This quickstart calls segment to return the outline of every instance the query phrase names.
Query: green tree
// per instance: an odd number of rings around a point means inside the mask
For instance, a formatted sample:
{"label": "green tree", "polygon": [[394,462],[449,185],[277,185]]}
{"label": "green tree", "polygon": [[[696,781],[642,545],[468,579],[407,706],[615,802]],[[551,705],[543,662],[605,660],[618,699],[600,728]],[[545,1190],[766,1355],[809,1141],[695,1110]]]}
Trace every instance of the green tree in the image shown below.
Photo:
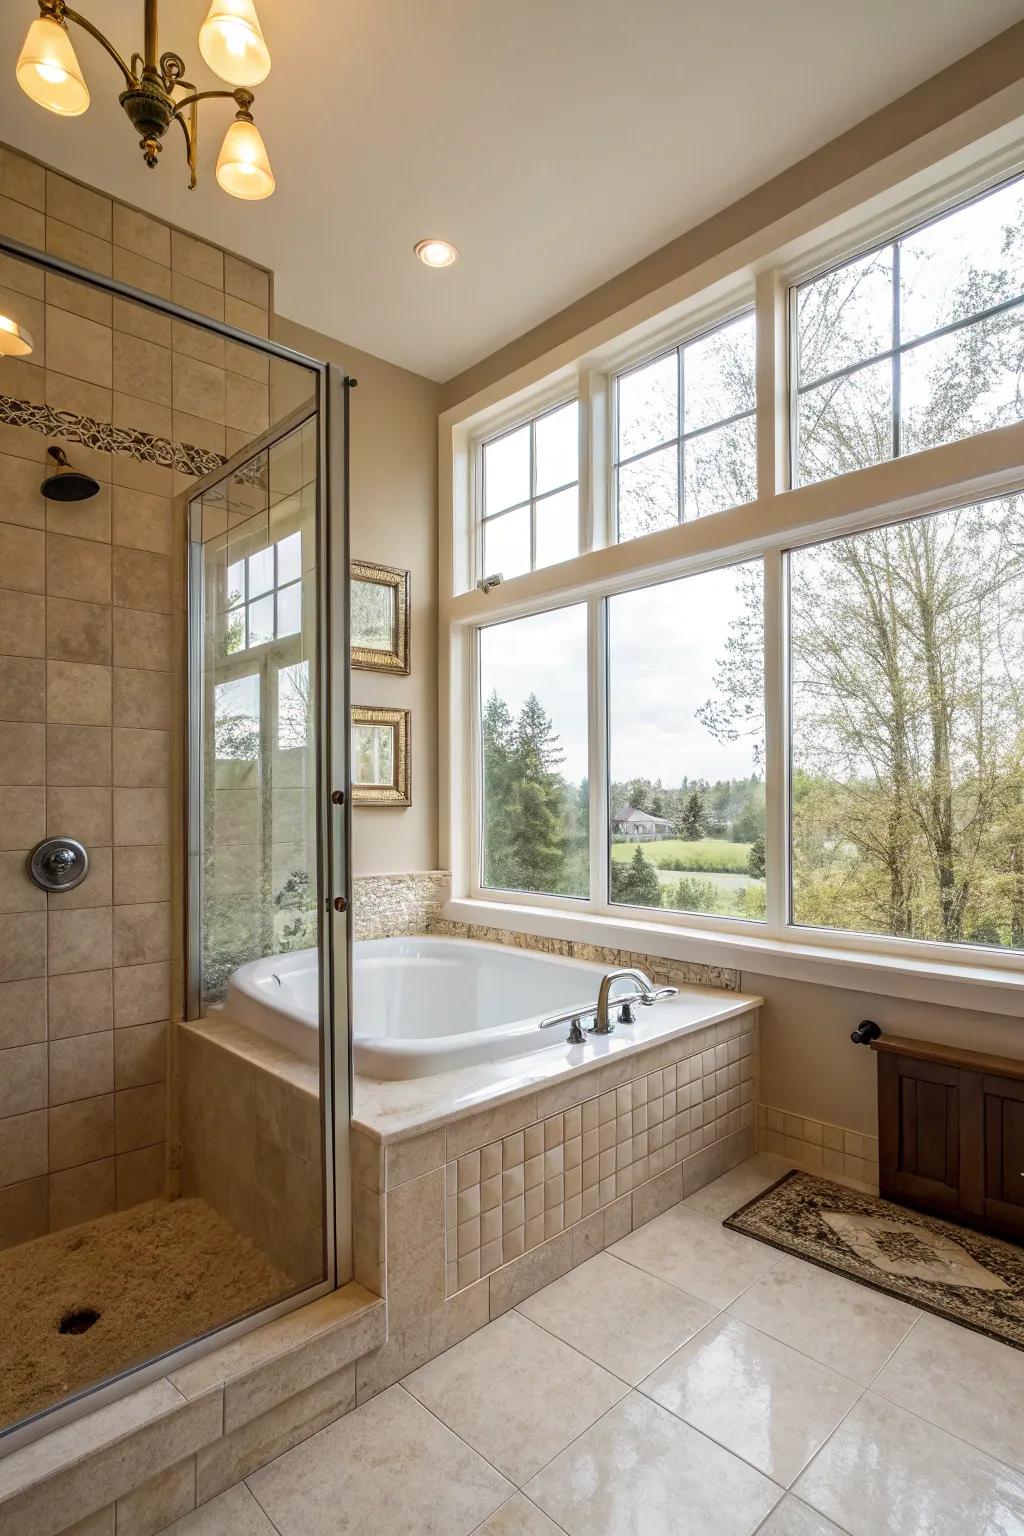
{"label": "green tree", "polygon": [[645,858],[642,847],[638,844],[631,860],[626,864],[611,863],[611,897],[613,902],[629,905],[656,907],[661,905],[661,888],[657,868]]}
{"label": "green tree", "polygon": [[766,872],[766,852],[765,839],[763,835],[758,835],[751,844],[748,854],[747,869],[752,878],[764,880]]}
{"label": "green tree", "polygon": [[695,789],[688,797],[677,825],[678,835],[686,841],[696,841],[707,834],[707,817],[703,796]]}

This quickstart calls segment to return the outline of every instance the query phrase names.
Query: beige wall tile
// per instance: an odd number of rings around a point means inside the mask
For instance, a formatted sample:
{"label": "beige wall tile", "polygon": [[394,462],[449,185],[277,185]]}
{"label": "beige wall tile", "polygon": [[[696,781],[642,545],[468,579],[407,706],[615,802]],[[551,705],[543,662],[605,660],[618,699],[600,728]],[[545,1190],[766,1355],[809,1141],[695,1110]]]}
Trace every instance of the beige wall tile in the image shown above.
{"label": "beige wall tile", "polygon": [[170,266],[170,229],[163,222],[126,205],[116,202],[113,205],[112,231],[114,244],[154,262]]}
{"label": "beige wall tile", "polygon": [[166,1157],[166,1144],[161,1142],[148,1147],[116,1155],[116,1185],[117,1209],[123,1210],[148,1200],[161,1198],[165,1195],[167,1178]]}
{"label": "beige wall tile", "polygon": [[157,788],[168,786],[170,779],[170,732],[119,728],[113,731],[113,760],[114,782],[118,787]]}
{"label": "beige wall tile", "polygon": [[115,391],[113,397],[112,422],[117,427],[144,432],[161,438],[170,439],[172,418],[169,407],[137,396]]}
{"label": "beige wall tile", "polygon": [[224,253],[224,286],[227,293],[262,310],[268,310],[270,301],[270,273],[229,253]]}
{"label": "beige wall tile", "polygon": [[116,330],[113,335],[113,359],[112,382],[115,391],[166,406],[171,403],[171,354],[168,349],[147,340]]}
{"label": "beige wall tile", "polygon": [[[109,607],[102,603],[79,602],[63,598],[50,597],[46,599],[47,643],[47,656],[55,659],[107,666],[111,660],[111,616]],[[102,544],[94,544],[94,548],[107,551],[106,560],[109,571],[109,547]]]}
{"label": "beige wall tile", "polygon": [[47,1171],[46,1110],[39,1109],[30,1113],[0,1118],[0,1187],[41,1176]]}
{"label": "beige wall tile", "polygon": [[0,655],[10,655],[42,657],[45,653],[45,601],[43,596],[0,589]]}
{"label": "beige wall tile", "polygon": [[108,667],[51,660],[46,665],[46,717],[49,722],[109,725],[111,720],[111,671]]}
{"label": "beige wall tile", "polygon": [[46,273],[45,293],[47,304],[64,309],[109,327],[112,320],[112,300],[110,295],[88,283],[56,273]]}
{"label": "beige wall tile", "polygon": [[49,1041],[49,1101],[51,1106],[98,1095],[108,1094],[113,1091],[113,1033],[105,1031]]}
{"label": "beige wall tile", "polygon": [[48,216],[45,222],[46,251],[88,270],[104,275],[110,275],[112,267],[112,248],[109,242]]}
{"label": "beige wall tile", "polygon": [[195,1457],[190,1457],[117,1500],[116,1513],[117,1536],[153,1536],[195,1508]]}
{"label": "beige wall tile", "polygon": [[172,346],[174,351],[222,369],[225,367],[226,345],[224,338],[209,332],[190,322],[174,319],[172,327]]}
{"label": "beige wall tile", "polygon": [[215,289],[224,287],[224,253],[219,249],[176,229],[171,231],[171,261],[173,270]]}
{"label": "beige wall tile", "polygon": [[89,870],[85,881],[73,890],[50,894],[46,897],[49,912],[89,908],[109,907],[112,902],[112,882],[113,850],[109,847],[86,843],[86,849],[89,860]]}
{"label": "beige wall tile", "polygon": [[[107,786],[89,787],[57,787],[47,787],[46,827],[48,836],[72,836],[87,845],[106,846],[110,845],[112,832],[111,791]],[[82,969],[86,967],[75,966],[70,969]]]}
{"label": "beige wall tile", "polygon": [[169,559],[165,556],[147,551],[115,546],[112,553],[113,585],[113,600],[116,606],[153,611],[168,612],[172,611],[171,590],[171,567]]}
{"label": "beige wall tile", "polygon": [[225,429],[223,424],[215,422],[209,417],[192,414],[180,409],[175,408],[172,414],[172,435],[175,440],[187,445],[225,456],[227,452],[227,442]]}
{"label": "beige wall tile", "polygon": [[[3,253],[0,257],[0,283],[12,290],[40,300],[44,297],[45,285],[44,272],[30,263]],[[0,192],[2,192],[2,170],[0,170]]]}
{"label": "beige wall tile", "polygon": [[121,1089],[138,1087],[164,1081],[166,1072],[167,1028],[166,1021],[122,1028],[114,1033],[114,1066],[115,1088]]}
{"label": "beige wall tile", "polygon": [[115,667],[142,670],[171,671],[177,652],[174,633],[174,621],[170,614],[148,612],[143,610],[115,608],[113,612],[113,659]]}
{"label": "beige wall tile", "polygon": [[45,909],[46,895],[29,877],[27,869],[28,850],[0,852],[0,913],[17,913]]}
{"label": "beige wall tile", "polygon": [[517,1306],[519,1302],[567,1272],[572,1266],[572,1233],[565,1231],[507,1264],[490,1276],[490,1315],[492,1319]]}
{"label": "beige wall tile", "polygon": [[113,305],[113,324],[115,329],[165,347],[171,346],[172,326],[170,317],[158,313],[139,303],[115,297]]}
{"label": "beige wall tile", "polygon": [[[45,523],[45,502],[40,490],[44,472],[36,462],[4,453],[0,455],[0,521],[41,530]],[[4,575],[4,585],[10,585]]]}
{"label": "beige wall tile", "polygon": [[46,176],[46,210],[49,215],[88,233],[108,241],[112,238],[112,201],[102,194],[47,169]]}
{"label": "beige wall tile", "polygon": [[120,454],[112,456],[112,483],[128,489],[171,498],[175,493],[175,471],[169,467]]}
{"label": "beige wall tile", "polygon": [[102,786],[111,783],[111,731],[105,727],[78,726],[53,723],[46,731],[46,775],[49,786],[76,785]]}
{"label": "beige wall tile", "polygon": [[226,374],[226,421],[228,426],[256,435],[269,427],[269,391],[265,385],[233,374]]}
{"label": "beige wall tile", "polygon": [[[250,346],[230,341],[225,341],[225,365],[229,372],[267,384],[270,377],[269,358],[264,354],[258,352]],[[298,490],[298,482],[294,488]]]}
{"label": "beige wall tile", "polygon": [[443,1234],[418,1247],[409,1249],[393,1257],[389,1250],[387,1265],[387,1294],[389,1322],[400,1329],[414,1319],[441,1306],[445,1300],[445,1242]]}
{"label": "beige wall tile", "polygon": [[112,957],[112,910],[108,909],[64,911],[50,913],[48,921],[48,968],[51,975],[67,974],[110,967]]}
{"label": "beige wall tile", "polygon": [[10,590],[41,593],[45,587],[45,539],[41,531],[11,523],[0,523],[0,569],[4,586]]}
{"label": "beige wall tile", "polygon": [[0,715],[9,722],[38,722],[45,718],[44,690],[45,686],[45,665],[40,659],[12,656],[0,657]]}
{"label": "beige wall tile", "polygon": [[45,1041],[47,1026],[46,982],[42,977],[20,981],[0,982],[0,1050]]}
{"label": "beige wall tile", "polygon": [[10,237],[37,249],[43,249],[45,244],[45,217],[41,212],[9,197],[0,196],[0,233]]}
{"label": "beige wall tile", "polygon": [[6,147],[0,147],[0,194],[41,211],[45,210],[45,171],[44,167]]}
{"label": "beige wall tile", "polygon": [[116,245],[113,247],[112,268],[115,279],[145,293],[164,299],[172,298],[170,270],[167,266]]}
{"label": "beige wall tile", "polygon": [[157,1021],[171,1017],[171,967],[166,961],[152,964],[116,968],[114,972],[114,1022],[116,1028]]}
{"label": "beige wall tile", "polygon": [[241,299],[229,295],[225,297],[224,316],[226,322],[240,330],[255,336],[266,337],[269,331],[267,312]]}
{"label": "beige wall tile", "polygon": [[53,976],[48,980],[49,1037],[53,1040],[111,1029],[113,1022],[113,991],[112,972],[109,969]]}
{"label": "beige wall tile", "polygon": [[165,846],[142,845],[138,846],[119,846],[113,850],[113,898],[116,905],[136,904],[148,901],[168,902],[172,895],[171,872],[171,849]]}
{"label": "beige wall tile", "polygon": [[46,1101],[46,1047],[38,1044],[16,1047],[0,1052],[0,1117],[26,1114],[44,1108]]}
{"label": "beige wall tile", "polygon": [[440,1167],[432,1171],[389,1191],[386,1202],[387,1255],[390,1275],[393,1260],[410,1248],[422,1248],[445,1225],[445,1170]]}
{"label": "beige wall tile", "polygon": [[445,1163],[445,1135],[444,1126],[404,1141],[388,1145],[386,1153],[386,1169],[387,1187],[392,1189]]}
{"label": "beige wall tile", "polygon": [[224,369],[175,352],[173,360],[173,406],[176,412],[184,412],[191,416],[203,418],[208,422],[223,424],[226,418],[226,377]]}
{"label": "beige wall tile", "polygon": [[0,1190],[0,1250],[44,1235],[48,1228],[47,1199],[47,1179],[41,1177]]}
{"label": "beige wall tile", "polygon": [[166,1108],[166,1088],[161,1082],[141,1087],[119,1090],[115,1095],[115,1125],[117,1149],[119,1153],[133,1151],[163,1140]]}
{"label": "beige wall tile", "polygon": [[109,604],[111,599],[111,551],[108,545],[91,540],[48,534],[46,538],[46,588],[48,597],[57,597],[98,604]]}
{"label": "beige wall tile", "polygon": [[[0,947],[0,981],[15,981],[43,976],[46,971],[46,941],[47,919],[44,912],[26,912],[7,915],[3,924],[3,941]],[[24,822],[7,833],[8,837],[25,835],[26,826]],[[25,791],[0,792],[0,816],[2,816],[4,801],[10,793],[25,793]]]}
{"label": "beige wall tile", "polygon": [[115,1210],[115,1163],[112,1157],[50,1174],[48,1179],[49,1211],[49,1225],[51,1232],[110,1214]]}
{"label": "beige wall tile", "polygon": [[103,1095],[85,1098],[51,1107],[48,1112],[49,1170],[53,1172],[110,1157],[114,1151],[114,1101],[112,1092]]}
{"label": "beige wall tile", "polygon": [[106,389],[111,387],[113,380],[112,351],[112,333],[109,327],[59,308],[47,306],[47,368],[67,377],[84,381]]}
{"label": "beige wall tile", "polygon": [[225,320],[225,303],[223,291],[195,279],[180,271],[176,271],[172,273],[171,296],[175,302],[197,313],[213,319]]}
{"label": "beige wall tile", "polygon": [[114,817],[114,843],[120,846],[159,845],[169,844],[171,836],[171,815],[170,798],[166,790],[150,788],[116,788],[113,795]]}
{"label": "beige wall tile", "polygon": [[44,768],[46,733],[43,724],[29,724],[0,721],[0,783],[7,786],[40,785],[44,783]]}
{"label": "beige wall tile", "polygon": [[168,555],[175,551],[175,531],[171,499],[121,487],[115,487],[113,495],[113,539],[116,544]]}
{"label": "beige wall tile", "polygon": [[170,958],[171,940],[171,904],[154,902],[134,905],[122,905],[114,908],[114,962],[116,966],[132,966],[162,961]]}

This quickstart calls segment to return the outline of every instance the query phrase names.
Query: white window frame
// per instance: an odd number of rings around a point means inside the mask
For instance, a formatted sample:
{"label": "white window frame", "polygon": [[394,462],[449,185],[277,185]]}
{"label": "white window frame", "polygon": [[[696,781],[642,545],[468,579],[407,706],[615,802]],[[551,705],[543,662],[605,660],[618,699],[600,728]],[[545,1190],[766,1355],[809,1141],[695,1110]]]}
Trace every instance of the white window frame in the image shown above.
{"label": "white window frame", "polygon": [[[531,574],[539,568],[536,563],[537,541],[537,511],[540,503],[568,489],[577,487],[578,507],[582,505],[581,478],[583,443],[578,431],[577,479],[539,494],[536,489],[536,426],[539,421],[573,403],[577,403],[580,419],[583,414],[583,405],[576,390],[569,393],[480,438],[474,445],[474,475],[472,491],[472,503],[474,511],[474,543],[473,566],[478,581],[500,573],[484,569],[484,531],[487,523],[527,508],[530,521],[530,572],[522,574]],[[528,427],[530,447],[530,490],[526,499],[493,513],[487,513],[485,502],[484,454],[487,446]],[[578,549],[583,550],[583,524],[579,519]]]}
{"label": "white window frame", "polygon": [[[808,208],[784,230],[764,231],[759,252],[746,245],[668,286],[638,322],[635,307],[532,365],[534,395],[525,369],[440,418],[442,504],[453,508],[452,521],[442,520],[440,634],[441,836],[453,881],[449,917],[639,951],[655,935],[659,953],[773,974],[881,990],[997,1012],[1020,1010],[1024,996],[1024,954],[990,948],[799,927],[790,921],[786,549],[1024,489],[1024,421],[805,486],[791,488],[790,290],[799,283],[881,245],[1024,170],[1024,126],[1016,122],[980,146],[965,138],[944,156],[907,153],[833,198],[828,210]],[[767,922],[610,906],[607,887],[607,730],[605,597],[754,558],[764,560]],[[480,886],[479,679],[476,632],[482,625],[586,600],[590,661],[590,794],[591,899],[587,901],[487,890]],[[634,364],[672,349],[751,305],[756,313],[756,408],[759,489],[755,501],[620,544],[612,542],[614,378]],[[466,589],[459,531],[472,500],[472,448],[515,399],[520,421],[530,418],[553,389],[569,397],[574,379],[580,398],[581,553],[576,559],[517,578],[487,595]]]}

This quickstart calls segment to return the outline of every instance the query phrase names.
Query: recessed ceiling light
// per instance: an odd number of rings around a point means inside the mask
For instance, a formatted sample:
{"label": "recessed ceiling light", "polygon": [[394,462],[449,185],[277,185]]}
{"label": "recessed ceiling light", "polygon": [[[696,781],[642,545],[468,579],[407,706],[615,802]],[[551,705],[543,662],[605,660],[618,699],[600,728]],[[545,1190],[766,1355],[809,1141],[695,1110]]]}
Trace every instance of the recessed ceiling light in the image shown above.
{"label": "recessed ceiling light", "polygon": [[418,241],[413,249],[419,260],[429,267],[442,268],[450,266],[458,259],[459,253],[454,245],[441,238],[432,237]]}

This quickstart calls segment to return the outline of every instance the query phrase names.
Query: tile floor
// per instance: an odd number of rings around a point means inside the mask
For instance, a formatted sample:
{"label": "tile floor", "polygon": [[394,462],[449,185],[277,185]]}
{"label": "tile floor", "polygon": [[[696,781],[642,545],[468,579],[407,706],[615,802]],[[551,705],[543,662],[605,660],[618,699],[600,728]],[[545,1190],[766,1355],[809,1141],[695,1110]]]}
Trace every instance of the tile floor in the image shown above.
{"label": "tile floor", "polygon": [[786,1171],[783,1160],[760,1154],[591,1260],[170,1528],[173,1536],[472,1536],[824,1536],[845,1532],[852,1536],[1024,1536],[1024,1354],[723,1229],[720,1219]]}

